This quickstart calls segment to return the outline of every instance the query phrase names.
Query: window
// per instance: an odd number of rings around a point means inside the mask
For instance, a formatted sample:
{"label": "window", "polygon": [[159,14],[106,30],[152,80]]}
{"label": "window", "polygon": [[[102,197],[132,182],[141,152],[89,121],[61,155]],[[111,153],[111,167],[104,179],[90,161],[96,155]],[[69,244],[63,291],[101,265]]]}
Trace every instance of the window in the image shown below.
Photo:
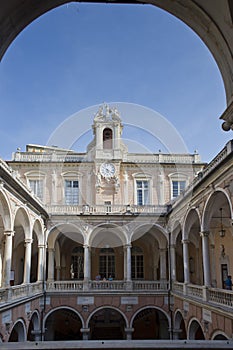
{"label": "window", "polygon": [[145,180],[137,180],[136,183],[136,189],[137,195],[136,193],[137,199],[137,205],[144,205],[149,204],[149,181]]}
{"label": "window", "polygon": [[103,248],[100,250],[99,263],[99,272],[102,278],[107,278],[111,275],[114,279],[115,277],[115,258],[114,249],[112,248]]}
{"label": "window", "polygon": [[29,178],[29,185],[34,194],[42,201],[43,199],[43,180],[30,180]]}
{"label": "window", "polygon": [[70,205],[78,205],[79,203],[79,182],[76,180],[65,180],[65,204]]}
{"label": "window", "polygon": [[111,211],[111,201],[105,201],[104,203],[107,214],[108,213],[112,212]]}
{"label": "window", "polygon": [[189,183],[187,175],[183,173],[180,173],[176,172],[178,173],[173,173],[168,175],[168,176],[170,179],[170,193],[171,199],[178,197],[185,189],[186,188],[188,183]]}
{"label": "window", "polygon": [[112,149],[112,130],[110,128],[106,128],[105,130],[104,128],[103,135],[103,148],[106,149]]}
{"label": "window", "polygon": [[84,256],[83,247],[80,246],[73,248],[71,260],[73,275],[74,273],[73,278],[78,279],[83,279],[84,275]]}
{"label": "window", "polygon": [[172,181],[172,198],[178,197],[182,192],[185,189],[186,185],[186,181]]}
{"label": "window", "polygon": [[143,279],[144,277],[144,261],[143,252],[141,248],[136,246],[131,248],[131,275],[132,279]]}

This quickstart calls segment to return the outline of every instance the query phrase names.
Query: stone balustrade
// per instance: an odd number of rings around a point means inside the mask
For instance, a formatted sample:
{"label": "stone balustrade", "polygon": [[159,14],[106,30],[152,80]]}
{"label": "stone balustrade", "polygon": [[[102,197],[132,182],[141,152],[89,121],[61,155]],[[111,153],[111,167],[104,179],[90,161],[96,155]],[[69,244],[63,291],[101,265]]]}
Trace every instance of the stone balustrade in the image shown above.
{"label": "stone balustrade", "polygon": [[90,205],[92,206],[86,205],[47,205],[45,207],[48,213],[54,215],[93,215],[120,214],[118,215],[131,214],[135,215],[142,214],[152,214],[163,215],[168,212],[167,205],[141,205],[143,206],[135,205]]}
{"label": "stone balustrade", "polygon": [[18,299],[34,296],[38,293],[38,295],[43,293],[43,283],[41,282],[34,282],[36,283],[27,284],[23,284],[5,288],[1,288],[0,291],[0,307],[1,309],[1,304],[6,304],[4,303],[12,302],[12,300],[20,300]]}
{"label": "stone balustrade", "polygon": [[181,295],[184,297],[186,296],[194,300],[198,300],[204,302],[208,302],[208,303],[218,307],[228,308],[232,308],[233,306],[233,291],[203,286],[190,284],[180,283],[182,282],[173,282],[172,293]]}
{"label": "stone balustrade", "polygon": [[[46,292],[57,293],[78,293],[82,294],[85,287],[85,291],[89,291],[97,293],[110,291],[119,293],[120,292],[135,293],[135,291],[140,294],[140,292],[161,293],[167,293],[169,289],[169,281],[132,281],[129,289],[129,283],[123,280],[105,281],[89,281],[85,286],[85,282],[78,280],[69,280],[67,281],[48,281],[46,284]],[[196,300],[203,303],[208,302],[213,305],[227,309],[232,309],[233,305],[233,291],[226,290],[215,288],[208,288],[205,286],[196,285],[177,282],[173,282],[172,291],[175,294],[181,295],[190,299]],[[0,289],[0,308],[9,302],[20,300],[23,298],[28,298],[33,297],[38,294],[39,295],[44,292],[43,285],[43,281],[30,284],[24,284]]]}
{"label": "stone balustrade", "polygon": [[[88,285],[86,290],[93,291],[105,291],[109,290],[114,291],[123,291],[127,290],[127,292],[134,291],[140,292],[141,291],[147,291],[154,292],[160,291],[168,292],[168,281],[132,281],[131,291],[128,287],[128,282],[121,280],[115,280],[111,281],[105,280],[100,281],[88,281]],[[76,281],[72,280],[70,281],[55,281],[47,282],[47,292],[82,292],[84,289],[84,281]]]}
{"label": "stone balustrade", "polygon": [[[43,153],[35,152],[15,152],[12,157],[12,161],[29,162],[87,162],[88,160],[86,154],[77,153],[73,152],[73,153],[65,152],[41,152]],[[127,162],[138,163],[162,163],[183,164],[187,164],[200,163],[200,158],[199,154],[171,154],[161,153],[155,154],[151,153],[139,154],[129,153],[124,160]]]}

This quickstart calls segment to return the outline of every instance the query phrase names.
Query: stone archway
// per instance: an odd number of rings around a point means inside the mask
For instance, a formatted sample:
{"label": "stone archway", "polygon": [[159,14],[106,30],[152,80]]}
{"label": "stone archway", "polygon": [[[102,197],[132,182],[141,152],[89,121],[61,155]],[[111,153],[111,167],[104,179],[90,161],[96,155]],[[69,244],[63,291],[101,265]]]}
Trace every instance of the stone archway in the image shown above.
{"label": "stone archway", "polygon": [[22,320],[18,320],[15,324],[11,332],[8,342],[22,342],[26,341],[26,329],[24,324]]}
{"label": "stone archway", "polygon": [[188,335],[188,339],[195,340],[205,340],[205,337],[201,326],[197,320],[192,320],[189,327]]}
{"label": "stone archway", "polygon": [[60,308],[53,311],[46,317],[45,324],[45,330],[46,328],[44,339],[46,341],[55,341],[82,340],[82,335],[81,330],[82,326],[82,322],[80,318],[77,313],[69,308]]}
{"label": "stone archway", "polygon": [[90,340],[121,340],[125,339],[125,327],[126,327],[124,318],[118,310],[108,307],[106,308],[102,308],[92,315],[89,323],[90,331]]}
{"label": "stone archway", "polygon": [[132,327],[134,331],[132,335],[132,339],[144,339],[142,340],[149,339],[169,339],[169,324],[168,319],[165,314],[161,311],[157,309],[152,307],[148,307],[141,310],[137,313],[133,320]]}

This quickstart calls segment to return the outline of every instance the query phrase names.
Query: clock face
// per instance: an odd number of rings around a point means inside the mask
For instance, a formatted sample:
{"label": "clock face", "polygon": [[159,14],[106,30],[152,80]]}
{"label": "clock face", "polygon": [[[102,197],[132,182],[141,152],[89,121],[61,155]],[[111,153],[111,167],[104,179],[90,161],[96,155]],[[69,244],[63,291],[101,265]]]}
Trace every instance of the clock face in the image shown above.
{"label": "clock face", "polygon": [[101,164],[100,168],[100,172],[102,176],[106,178],[110,178],[114,176],[115,172],[115,166],[111,163],[104,163],[102,164]]}

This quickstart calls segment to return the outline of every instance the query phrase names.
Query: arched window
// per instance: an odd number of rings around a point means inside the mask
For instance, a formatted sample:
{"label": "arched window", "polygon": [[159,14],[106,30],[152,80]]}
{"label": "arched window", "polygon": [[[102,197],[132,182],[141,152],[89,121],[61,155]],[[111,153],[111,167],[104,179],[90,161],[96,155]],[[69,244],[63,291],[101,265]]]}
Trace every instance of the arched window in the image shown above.
{"label": "arched window", "polygon": [[74,248],[72,252],[71,262],[73,271],[73,275],[72,277],[76,279],[83,279],[84,275],[84,251],[82,246],[78,246]]}
{"label": "arched window", "polygon": [[105,128],[103,132],[103,148],[106,149],[112,149],[112,130],[109,128]]}
{"label": "arched window", "polygon": [[112,248],[103,248],[100,250],[99,263],[99,272],[102,278],[109,278],[110,274],[114,279],[115,277],[115,256],[114,249]]}
{"label": "arched window", "polygon": [[132,279],[143,279],[144,277],[144,261],[143,252],[141,248],[137,246],[133,246],[131,249],[131,275]]}

